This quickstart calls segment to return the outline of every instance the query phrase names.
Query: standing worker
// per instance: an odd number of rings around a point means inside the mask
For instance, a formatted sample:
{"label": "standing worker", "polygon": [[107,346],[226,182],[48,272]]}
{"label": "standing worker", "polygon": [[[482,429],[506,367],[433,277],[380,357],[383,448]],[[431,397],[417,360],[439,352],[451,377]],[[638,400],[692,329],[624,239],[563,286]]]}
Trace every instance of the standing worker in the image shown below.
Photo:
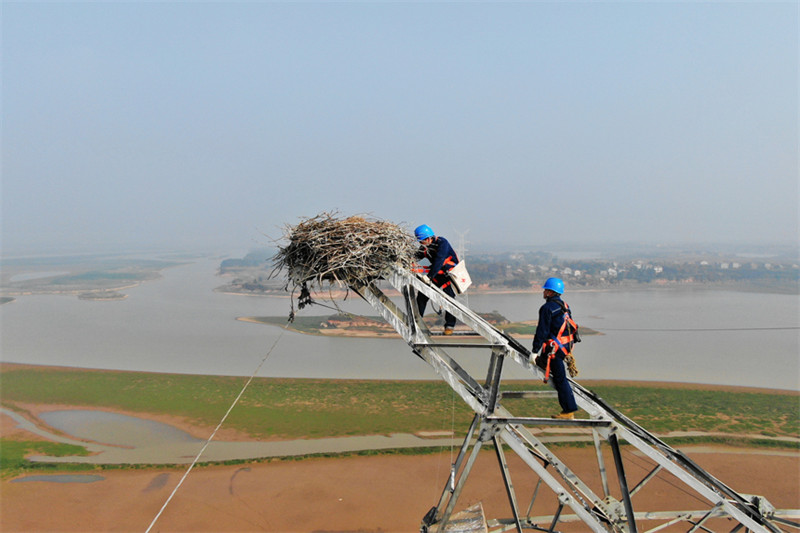
{"label": "standing worker", "polygon": [[571,352],[576,335],[577,327],[572,319],[572,314],[567,304],[560,298],[564,291],[564,282],[558,278],[548,278],[543,285],[543,297],[546,301],[539,310],[539,319],[533,342],[532,353],[535,354],[541,350],[535,361],[538,366],[545,370],[545,383],[551,373],[553,386],[556,390],[561,408],[561,413],[552,417],[558,419],[574,419],[574,413],[578,410],[573,393],[567,378],[564,360]]}
{"label": "standing worker", "polygon": [[[427,275],[433,284],[441,289],[449,296],[455,298],[455,293],[448,273],[459,261],[455,251],[450,244],[444,237],[436,236],[430,226],[422,224],[415,229],[415,236],[420,243],[420,247],[416,254],[416,260],[426,259],[430,260],[430,267]],[[445,320],[444,335],[452,335],[456,320],[455,316],[445,311]],[[429,298],[422,293],[418,293],[417,301],[420,317],[424,316],[425,309]]]}

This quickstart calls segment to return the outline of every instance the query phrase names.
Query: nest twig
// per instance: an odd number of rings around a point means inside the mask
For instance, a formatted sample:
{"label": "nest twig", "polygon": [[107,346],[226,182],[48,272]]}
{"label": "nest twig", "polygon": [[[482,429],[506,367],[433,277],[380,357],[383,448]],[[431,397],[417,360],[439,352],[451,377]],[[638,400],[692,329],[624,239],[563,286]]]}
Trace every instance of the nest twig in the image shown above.
{"label": "nest twig", "polygon": [[[287,276],[286,291],[291,287],[291,294],[300,287],[299,309],[313,302],[311,298],[311,289],[320,288],[326,283],[349,287],[355,285],[364,285],[383,276],[387,269],[394,265],[407,268],[414,262],[418,244],[413,235],[398,225],[389,222],[356,216],[341,219],[330,213],[323,213],[307,219],[297,225],[284,227],[284,237],[289,243],[281,247],[273,258],[274,266],[273,274],[285,269]],[[289,320],[294,316],[293,303]]]}

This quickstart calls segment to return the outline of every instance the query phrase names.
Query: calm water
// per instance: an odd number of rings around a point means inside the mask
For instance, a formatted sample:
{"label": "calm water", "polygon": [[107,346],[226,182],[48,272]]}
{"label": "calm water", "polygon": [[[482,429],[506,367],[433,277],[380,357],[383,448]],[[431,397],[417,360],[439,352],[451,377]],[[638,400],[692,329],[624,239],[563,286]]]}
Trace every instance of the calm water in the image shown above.
{"label": "calm water", "polygon": [[[163,279],[124,291],[130,296],[123,301],[84,301],[72,296],[22,296],[14,303],[0,306],[2,361],[125,370],[249,376],[276,343],[258,375],[273,377],[306,377],[414,379],[437,379],[432,370],[414,355],[404,341],[397,339],[335,339],[296,334],[273,327],[235,321],[238,316],[269,315],[289,316],[289,299],[226,295],[211,291],[225,281],[214,275],[219,259],[168,269]],[[676,291],[567,292],[564,294],[580,325],[605,332],[604,336],[587,336],[575,351],[582,379],[612,379],[657,380],[800,389],[799,304],[797,296],[696,290]],[[496,310],[512,320],[534,320],[542,301],[539,294],[522,295],[469,295],[469,306],[479,312]],[[485,376],[487,352],[473,349],[464,351],[462,362],[480,380]],[[350,312],[372,315],[378,314],[355,296],[341,305]],[[504,375],[510,378],[531,377],[511,364]],[[303,315],[328,315],[330,309],[315,307],[302,310]]]}
{"label": "calm water", "polygon": [[126,415],[103,411],[93,410],[59,410],[41,413],[38,417],[50,427],[57,429],[74,437],[107,444],[130,447],[147,446],[179,442],[202,442],[189,434],[170,425],[159,422]]}

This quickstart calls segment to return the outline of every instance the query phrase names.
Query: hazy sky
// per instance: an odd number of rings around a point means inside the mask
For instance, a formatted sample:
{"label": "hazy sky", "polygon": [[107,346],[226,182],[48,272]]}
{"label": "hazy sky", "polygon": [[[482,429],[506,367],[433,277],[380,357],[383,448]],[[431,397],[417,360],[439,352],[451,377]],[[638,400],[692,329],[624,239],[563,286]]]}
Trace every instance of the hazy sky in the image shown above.
{"label": "hazy sky", "polygon": [[499,3],[33,2],[2,2],[2,236],[4,249],[207,245],[241,247],[270,243],[265,234],[279,238],[283,226],[324,211],[364,213],[413,227],[424,222],[452,240],[463,231],[474,248],[488,242],[529,245],[557,242],[798,242],[798,2],[529,2]]}

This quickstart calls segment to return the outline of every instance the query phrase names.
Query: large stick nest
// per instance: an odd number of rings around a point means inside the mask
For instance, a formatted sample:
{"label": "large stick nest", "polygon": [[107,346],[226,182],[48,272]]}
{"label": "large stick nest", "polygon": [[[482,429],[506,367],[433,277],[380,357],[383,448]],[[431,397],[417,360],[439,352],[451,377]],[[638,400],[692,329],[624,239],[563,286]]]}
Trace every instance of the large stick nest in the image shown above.
{"label": "large stick nest", "polygon": [[[311,302],[310,291],[315,288],[321,288],[325,282],[348,287],[364,285],[383,276],[392,265],[408,269],[415,261],[415,255],[419,245],[412,234],[400,226],[389,222],[357,216],[340,219],[334,214],[324,213],[306,219],[297,225],[284,227],[284,238],[289,244],[280,247],[273,259],[275,267],[273,273],[285,270],[288,278],[286,289],[293,293],[297,288],[301,289],[299,309]],[[289,320],[295,315],[293,308]]]}

